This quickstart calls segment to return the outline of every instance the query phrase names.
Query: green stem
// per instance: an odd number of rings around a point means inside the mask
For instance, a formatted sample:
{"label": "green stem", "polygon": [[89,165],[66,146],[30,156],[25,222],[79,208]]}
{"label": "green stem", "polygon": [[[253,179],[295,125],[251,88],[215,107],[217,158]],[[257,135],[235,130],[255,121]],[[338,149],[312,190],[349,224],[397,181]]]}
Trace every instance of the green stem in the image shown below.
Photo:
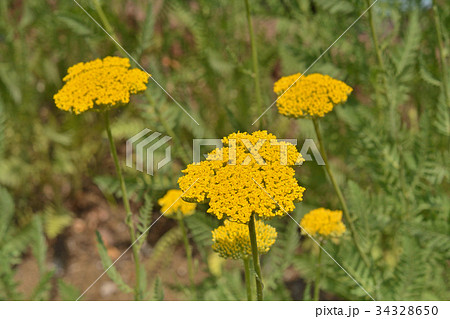
{"label": "green stem", "polygon": [[[314,290],[314,301],[319,301],[320,284],[321,272],[322,264],[321,266],[322,254],[322,249],[323,248],[319,247],[319,251],[318,256],[316,268],[316,274]],[[320,243],[320,246],[322,246],[322,240]]]}
{"label": "green stem", "polygon": [[[388,82],[387,74],[381,50],[378,37],[376,31],[374,22],[372,8],[367,12],[370,28],[372,41],[376,54],[378,64],[381,71],[382,77],[382,83],[384,87],[384,93],[388,105],[389,117],[389,121],[391,136],[397,141],[397,125],[396,123],[397,119],[396,108],[396,104],[390,94],[391,91],[389,87]],[[371,0],[366,0],[367,6],[371,5]],[[374,89],[379,92],[377,84]]]}
{"label": "green stem", "polygon": [[351,235],[354,243],[358,251],[366,266],[370,267],[369,261],[367,257],[363,251],[359,243],[354,225],[349,213],[348,207],[341,191],[335,179],[330,167],[325,150],[323,141],[322,136],[320,130],[319,123],[317,118],[312,118],[319,145],[319,149],[322,157],[325,163],[324,167],[325,171],[329,178],[333,186],[341,204],[344,215],[350,230]]}
{"label": "green stem", "polygon": [[[257,112],[261,113],[264,111],[263,108],[261,92],[259,71],[258,54],[255,35],[254,34],[253,26],[251,16],[249,1],[245,0],[246,14],[248,25],[248,30],[250,38],[252,54],[253,74],[255,88],[256,98],[257,109],[256,107]],[[260,126],[263,127],[263,121],[261,118],[260,122]]]}
{"label": "green stem", "polygon": [[[108,20],[103,10],[99,0],[93,0],[94,6],[96,11],[99,16],[102,23],[105,29],[108,33],[108,34],[112,36],[117,40],[115,35],[114,30]],[[114,41],[113,41],[120,53],[121,52],[124,50]]]}
{"label": "green stem", "polygon": [[434,2],[433,6],[434,20],[437,36],[438,41],[439,51],[442,73],[442,81],[444,93],[446,100],[448,106],[450,107],[450,99],[448,81],[448,76],[446,56],[446,52],[444,46],[441,27],[441,24],[438,12],[437,6]]}
{"label": "green stem", "polygon": [[[105,123],[105,127],[107,134],[110,148],[112,156],[114,161],[115,167],[120,183],[122,194],[123,203],[125,208],[126,213],[126,217],[125,222],[129,229],[132,244],[136,241],[136,235],[132,218],[132,214],[129,202],[125,183],[120,166],[116,148],[113,139],[110,127],[109,111],[103,112]],[[135,300],[141,300],[143,295],[140,286],[140,280],[141,276],[140,267],[140,263],[138,247],[136,245],[132,245],[132,249],[133,256],[135,265],[136,279],[135,296]]]}
{"label": "green stem", "polygon": [[245,274],[245,278],[247,297],[248,301],[252,301],[253,300],[251,284],[250,266],[250,262],[248,258],[248,257],[243,258],[243,259]]}
{"label": "green stem", "polygon": [[[367,13],[370,27],[373,45],[376,52],[377,60],[379,65],[383,72],[384,72],[385,69],[380,47],[379,45],[378,36],[377,36],[373,20],[372,7]],[[370,6],[371,4],[370,0],[366,0],[367,6]]]}
{"label": "green stem", "polygon": [[[132,244],[136,241],[136,234],[133,221],[132,220],[132,214],[127,193],[126,186],[122,173],[117,154],[117,151],[113,139],[110,127],[109,112],[104,111],[105,125],[109,141],[110,148],[113,158],[116,170],[120,183],[122,194],[123,203],[126,211],[126,217],[125,222],[129,229]],[[143,290],[142,292],[140,283],[141,277],[141,271],[139,254],[139,250],[136,245],[132,245],[132,253],[135,265],[135,269],[136,283],[134,296],[136,300],[143,300]],[[117,38],[112,27],[103,10],[99,0],[93,0],[95,9],[100,18],[105,29],[112,37]],[[113,41],[120,53],[124,51],[116,41]]]}
{"label": "green stem", "polygon": [[[378,37],[375,29],[372,10],[368,10],[368,15],[373,45],[375,49],[378,63],[380,69],[382,73],[382,79],[384,87],[384,94],[388,103],[390,128],[391,135],[396,143],[396,147],[399,153],[399,154],[403,154],[401,147],[398,143],[397,121],[396,106],[395,100],[390,95],[391,91],[389,87],[387,75],[384,62],[379,44]],[[404,207],[406,212],[405,216],[409,216],[410,209],[408,208],[409,202],[409,197],[408,193],[404,173],[403,166],[404,165],[400,165],[399,173],[399,177],[402,190],[404,197],[405,203]],[[366,0],[367,5],[370,6],[370,0]],[[401,164],[402,164],[402,155],[400,158]],[[375,89],[378,90],[376,85]]]}
{"label": "green stem", "polygon": [[190,245],[189,242],[186,229],[184,222],[183,216],[181,212],[177,212],[178,217],[178,221],[183,235],[183,240],[185,248],[187,260],[188,274],[192,292],[196,293],[195,292],[194,273],[194,271],[192,259],[192,250]]}
{"label": "green stem", "polygon": [[[103,10],[99,0],[93,0],[95,9],[100,18],[101,21],[106,31],[113,37],[117,40],[117,35],[116,35]],[[164,118],[162,118],[158,108],[154,107],[154,109],[158,114],[159,119],[168,135],[173,137],[177,136],[167,123]],[[179,153],[182,159],[185,164],[189,163],[189,156],[186,149],[184,147],[179,141],[179,139],[174,139],[178,147],[181,151]],[[150,104],[154,105],[154,101],[151,95],[146,89],[145,94]],[[118,50],[123,53],[125,51],[114,41],[115,44]]]}
{"label": "green stem", "polygon": [[258,249],[257,245],[256,228],[255,214],[253,213],[250,218],[248,225],[251,244],[253,263],[254,268],[255,272],[256,285],[257,295],[257,300],[262,302],[263,298],[263,290],[262,275],[259,257]]}

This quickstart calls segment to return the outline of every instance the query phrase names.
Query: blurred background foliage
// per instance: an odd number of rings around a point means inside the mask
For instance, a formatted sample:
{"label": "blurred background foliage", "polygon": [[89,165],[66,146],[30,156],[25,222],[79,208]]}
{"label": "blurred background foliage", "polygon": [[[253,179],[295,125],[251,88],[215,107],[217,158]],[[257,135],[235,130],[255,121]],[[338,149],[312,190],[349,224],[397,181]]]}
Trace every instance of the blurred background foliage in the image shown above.
{"label": "blurred background foliage", "polygon": [[[368,13],[364,16],[307,72],[328,74],[347,83],[355,89],[348,102],[339,106],[321,122],[330,158],[353,214],[362,245],[374,262],[371,269],[365,267],[348,237],[324,246],[359,283],[377,299],[449,299],[450,206],[449,193],[450,77],[448,73],[450,6],[446,1],[425,1],[378,0],[371,11],[375,33],[379,42],[379,56],[374,48]],[[112,55],[125,56],[108,36],[72,1],[45,0],[33,1],[3,0],[0,6],[0,299],[75,299],[91,282],[77,286],[64,281],[65,264],[58,261],[58,244],[72,234],[70,230],[77,218],[83,218],[87,204],[82,204],[91,192],[100,194],[98,199],[117,208],[120,190],[109,155],[102,122],[94,112],[76,116],[57,110],[52,98],[61,86],[68,67],[76,63]],[[140,232],[160,215],[159,208],[152,204],[170,188],[174,188],[181,169],[192,160],[192,138],[220,138],[232,132],[266,129],[281,138],[298,138],[300,147],[305,138],[315,138],[310,121],[289,119],[278,115],[274,105],[256,124],[252,124],[260,114],[255,106],[250,47],[243,1],[172,0],[168,1],[117,1],[79,0],[79,4],[104,26],[97,6],[102,8],[118,41],[201,125],[196,125],[152,80],[145,95],[135,97],[130,106],[114,111],[113,131],[123,163],[125,140],[146,127],[173,137],[173,162],[151,177],[123,165],[135,212],[140,211]],[[276,100],[271,86],[279,77],[305,71],[368,6],[368,1],[346,0],[252,1],[253,20],[256,31],[264,108]],[[309,299],[317,250],[310,240],[302,237],[295,223],[286,218],[273,222],[280,236],[272,251],[262,260],[267,300]],[[205,275],[198,279],[198,298],[202,300],[245,300],[240,264],[221,262],[211,251],[211,230],[218,224],[199,207],[199,213],[187,219],[198,267]],[[296,171],[300,184],[307,188],[304,200],[293,214],[298,221],[310,209],[320,206],[339,209],[338,201],[320,166],[313,162],[307,162]],[[364,292],[330,259],[325,259],[322,299],[368,299]],[[181,242],[180,230],[172,224],[162,230],[152,229],[157,238],[139,244],[151,247],[146,263],[147,270],[159,268]],[[35,258],[40,270],[34,275],[40,279],[30,294],[21,294],[16,273],[24,259]],[[149,272],[146,280],[154,285],[148,299],[162,300],[166,289],[175,290],[175,298],[185,298],[183,284],[169,285]],[[129,288],[115,268],[110,277],[125,293]],[[109,257],[99,236],[101,262],[108,264]]]}

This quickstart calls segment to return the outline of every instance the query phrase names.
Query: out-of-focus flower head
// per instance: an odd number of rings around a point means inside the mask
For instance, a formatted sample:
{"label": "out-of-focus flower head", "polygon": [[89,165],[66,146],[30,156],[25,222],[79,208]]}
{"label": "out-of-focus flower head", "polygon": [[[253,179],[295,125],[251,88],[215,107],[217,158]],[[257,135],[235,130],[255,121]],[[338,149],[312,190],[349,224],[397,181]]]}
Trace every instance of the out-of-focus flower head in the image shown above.
{"label": "out-of-focus flower head", "polygon": [[333,110],[334,105],[346,102],[349,94],[354,90],[344,82],[334,79],[330,76],[317,73],[303,76],[299,73],[289,76],[283,77],[274,83],[274,91],[278,96],[277,104],[279,113],[288,116],[297,118],[302,117],[322,117],[327,113]]}
{"label": "out-of-focus flower head", "polygon": [[54,96],[56,106],[62,110],[69,111],[79,114],[91,109],[104,110],[129,103],[130,95],[139,93],[145,91],[148,80],[148,74],[138,69],[130,69],[130,62],[128,58],[112,57],[107,57],[84,63],[82,62],[68,68],[68,74],[63,78],[64,86]]}

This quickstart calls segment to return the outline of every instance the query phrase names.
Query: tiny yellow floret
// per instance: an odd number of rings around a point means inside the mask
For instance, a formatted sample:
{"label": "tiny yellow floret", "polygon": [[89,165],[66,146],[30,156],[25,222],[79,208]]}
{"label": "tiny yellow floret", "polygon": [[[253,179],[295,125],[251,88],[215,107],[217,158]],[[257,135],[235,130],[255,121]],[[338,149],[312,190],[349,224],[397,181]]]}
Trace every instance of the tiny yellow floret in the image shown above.
{"label": "tiny yellow floret", "polygon": [[178,213],[181,213],[182,216],[188,216],[192,215],[195,211],[196,207],[196,203],[190,203],[185,201],[180,197],[183,193],[181,190],[173,189],[167,192],[163,197],[158,200],[158,204],[161,206],[161,210],[164,214],[164,216],[169,217],[175,217],[176,219]]}
{"label": "tiny yellow floret", "polygon": [[304,216],[301,221],[300,224],[304,231],[305,232],[312,236],[318,235],[324,237],[340,237],[346,230],[346,228],[342,221],[342,211],[338,210],[334,211],[327,209],[323,208],[319,208],[311,211]]}
{"label": "tiny yellow floret", "polygon": [[199,202],[209,202],[208,212],[214,215],[219,219],[226,217],[231,220],[247,224],[253,212],[263,219],[269,219],[275,216],[282,216],[294,210],[296,201],[301,201],[306,188],[300,187],[295,177],[294,164],[303,162],[303,159],[294,145],[286,142],[278,142],[275,135],[270,134],[265,131],[257,131],[251,134],[247,133],[234,133],[223,139],[223,147],[216,149],[208,154],[207,160],[192,164],[182,171],[185,175],[179,178],[178,183],[181,189],[186,192],[183,197],[186,201]]}
{"label": "tiny yellow floret", "polygon": [[67,75],[63,78],[64,86],[54,96],[56,106],[61,109],[79,114],[97,106],[99,110],[103,110],[128,103],[130,99],[130,95],[139,93],[145,91],[148,80],[148,74],[138,69],[130,69],[130,62],[128,58],[111,57],[107,57],[84,63],[81,62],[69,68]]}
{"label": "tiny yellow floret", "polygon": [[[244,224],[225,220],[224,225],[212,231],[213,243],[212,247],[220,256],[224,258],[241,259],[250,256],[252,253],[248,227]],[[269,225],[264,224],[262,221],[258,220],[256,223],[256,234],[258,250],[259,254],[263,254],[267,253],[275,242],[277,237],[277,233],[275,228]]]}
{"label": "tiny yellow floret", "polygon": [[279,113],[288,116],[297,118],[302,117],[322,117],[327,113],[333,110],[335,105],[346,102],[349,94],[354,90],[343,82],[335,79],[329,76],[316,73],[314,74],[302,76],[299,72],[298,74],[283,77],[274,83],[274,91],[278,96],[277,104]]}

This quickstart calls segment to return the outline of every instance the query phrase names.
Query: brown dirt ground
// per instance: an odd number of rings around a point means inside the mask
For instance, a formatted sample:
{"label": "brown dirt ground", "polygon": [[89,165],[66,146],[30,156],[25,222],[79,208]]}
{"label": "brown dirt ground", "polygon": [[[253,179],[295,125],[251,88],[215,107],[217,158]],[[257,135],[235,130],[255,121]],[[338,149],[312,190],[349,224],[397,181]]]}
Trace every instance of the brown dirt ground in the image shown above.
{"label": "brown dirt ground", "polygon": [[[112,260],[117,259],[131,244],[127,228],[123,222],[125,213],[121,208],[109,205],[100,193],[95,191],[79,195],[83,198],[83,207],[73,207],[77,215],[72,224],[56,239],[49,241],[48,268],[56,271],[57,277],[75,286],[82,292],[90,286],[104,272],[96,246],[96,229],[100,232],[107,248],[108,254]],[[164,290],[165,300],[183,300],[187,297],[181,292],[170,289],[170,286],[179,284],[188,285],[187,266],[181,242],[176,249],[170,252],[162,265],[158,265],[157,269],[146,273],[149,284],[148,290],[151,290],[153,280],[159,276],[164,284]],[[106,273],[83,295],[83,300],[132,300],[133,296],[120,291]],[[18,267],[16,277],[20,284],[19,289],[25,296],[29,296],[38,282],[39,278],[38,268],[35,259],[29,254]],[[153,246],[160,236],[175,225],[174,221],[162,217],[149,231],[147,242],[142,246],[141,257],[146,269],[149,267],[148,262],[152,253]],[[134,263],[132,259],[131,249],[114,264],[125,282],[134,287]],[[57,289],[56,281],[54,281],[51,296],[51,300],[60,300]],[[206,275],[199,270],[196,275],[198,281]],[[194,254],[195,261],[200,262],[200,258]]]}

